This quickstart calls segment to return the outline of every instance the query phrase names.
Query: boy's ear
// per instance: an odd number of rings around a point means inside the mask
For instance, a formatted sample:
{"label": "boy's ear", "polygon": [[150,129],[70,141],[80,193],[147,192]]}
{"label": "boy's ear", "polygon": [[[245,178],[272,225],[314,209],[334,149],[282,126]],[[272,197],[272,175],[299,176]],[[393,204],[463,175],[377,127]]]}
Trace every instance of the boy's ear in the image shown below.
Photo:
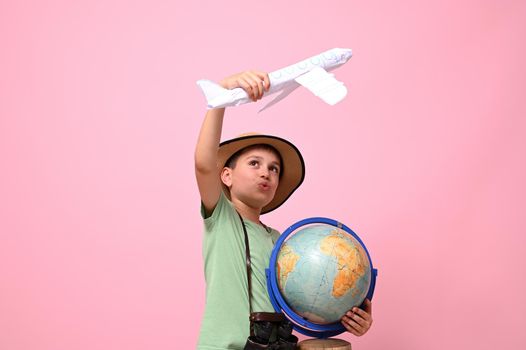
{"label": "boy's ear", "polygon": [[229,188],[231,187],[232,181],[232,169],[227,167],[224,167],[221,173],[221,180],[223,184]]}

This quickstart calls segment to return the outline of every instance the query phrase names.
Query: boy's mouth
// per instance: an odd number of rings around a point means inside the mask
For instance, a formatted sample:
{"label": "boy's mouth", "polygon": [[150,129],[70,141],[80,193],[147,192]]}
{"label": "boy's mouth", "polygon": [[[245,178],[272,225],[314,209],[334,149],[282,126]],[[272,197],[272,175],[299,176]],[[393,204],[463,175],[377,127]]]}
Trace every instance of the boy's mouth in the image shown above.
{"label": "boy's mouth", "polygon": [[268,182],[261,182],[258,184],[258,188],[260,188],[260,189],[265,191],[271,188],[270,187],[270,186]]}

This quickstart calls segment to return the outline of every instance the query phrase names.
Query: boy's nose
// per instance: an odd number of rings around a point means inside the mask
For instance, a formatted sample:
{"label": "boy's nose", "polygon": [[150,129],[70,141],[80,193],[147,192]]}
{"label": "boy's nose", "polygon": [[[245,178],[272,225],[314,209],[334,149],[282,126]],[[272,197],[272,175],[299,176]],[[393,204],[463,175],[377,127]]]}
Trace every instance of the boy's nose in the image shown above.
{"label": "boy's nose", "polygon": [[260,176],[266,178],[270,177],[269,176],[269,170],[265,168],[262,168],[260,172]]}

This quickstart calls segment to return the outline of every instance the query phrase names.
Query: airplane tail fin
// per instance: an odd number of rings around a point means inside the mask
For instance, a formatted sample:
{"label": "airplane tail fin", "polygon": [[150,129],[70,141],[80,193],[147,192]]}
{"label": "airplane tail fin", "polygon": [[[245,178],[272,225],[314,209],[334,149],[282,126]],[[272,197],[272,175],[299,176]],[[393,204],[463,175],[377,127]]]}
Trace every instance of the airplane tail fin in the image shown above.
{"label": "airplane tail fin", "polygon": [[208,108],[214,108],[220,105],[225,102],[229,102],[230,96],[230,90],[224,88],[218,84],[214,82],[209,80],[202,79],[197,81],[197,84],[201,89],[207,101]]}

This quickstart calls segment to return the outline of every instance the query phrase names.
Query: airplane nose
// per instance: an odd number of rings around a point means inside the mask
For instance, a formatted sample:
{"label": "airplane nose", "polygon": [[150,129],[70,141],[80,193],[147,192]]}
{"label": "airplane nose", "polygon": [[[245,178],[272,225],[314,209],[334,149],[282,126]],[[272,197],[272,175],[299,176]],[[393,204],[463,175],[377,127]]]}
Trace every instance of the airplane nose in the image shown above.
{"label": "airplane nose", "polygon": [[352,57],[352,50],[350,49],[341,49],[342,51],[342,55],[346,62],[347,61]]}
{"label": "airplane nose", "polygon": [[340,59],[341,62],[339,63],[344,63],[348,61],[352,56],[352,50],[347,48],[336,48],[332,50]]}

